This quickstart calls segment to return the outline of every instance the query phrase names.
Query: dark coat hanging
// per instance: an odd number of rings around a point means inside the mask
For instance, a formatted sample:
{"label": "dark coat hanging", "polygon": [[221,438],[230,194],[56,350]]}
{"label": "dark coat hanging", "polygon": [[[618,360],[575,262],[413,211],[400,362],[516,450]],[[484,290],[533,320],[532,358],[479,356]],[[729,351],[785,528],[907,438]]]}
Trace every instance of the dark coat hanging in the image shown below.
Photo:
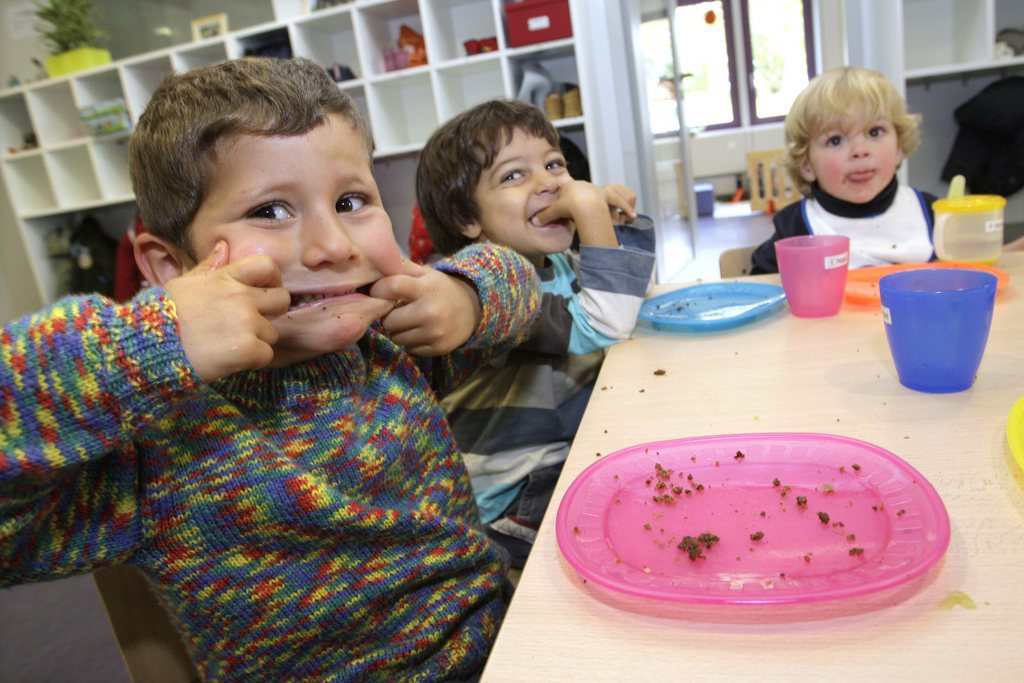
{"label": "dark coat hanging", "polygon": [[1009,196],[1024,186],[1024,76],[1012,76],[994,82],[954,110],[954,117],[960,128],[941,175],[942,179],[948,181],[958,174],[963,175],[970,193]]}

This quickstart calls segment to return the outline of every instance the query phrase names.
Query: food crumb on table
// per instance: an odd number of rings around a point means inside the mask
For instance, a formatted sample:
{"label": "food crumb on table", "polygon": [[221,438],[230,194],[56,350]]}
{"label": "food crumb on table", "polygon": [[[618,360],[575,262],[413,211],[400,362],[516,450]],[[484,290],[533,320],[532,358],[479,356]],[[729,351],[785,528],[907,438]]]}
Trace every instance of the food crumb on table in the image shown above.
{"label": "food crumb on table", "polygon": [[971,610],[976,609],[977,606],[971,597],[962,591],[956,590],[948,593],[947,597],[940,601],[938,605],[940,609],[946,610],[950,610],[954,607],[959,606]]}

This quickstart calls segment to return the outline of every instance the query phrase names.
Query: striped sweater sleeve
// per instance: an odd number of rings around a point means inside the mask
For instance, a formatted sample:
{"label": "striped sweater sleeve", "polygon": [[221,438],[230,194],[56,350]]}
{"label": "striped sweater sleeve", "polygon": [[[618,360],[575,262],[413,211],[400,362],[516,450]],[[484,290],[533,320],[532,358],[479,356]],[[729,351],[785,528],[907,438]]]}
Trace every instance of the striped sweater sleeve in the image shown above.
{"label": "striped sweater sleeve", "polygon": [[544,295],[541,316],[524,348],[542,353],[582,355],[606,348],[628,338],[635,328],[638,314],[651,281],[655,261],[653,221],[641,215],[642,227],[615,226],[621,249],[581,245],[578,260],[567,253],[551,255],[552,278],[543,282]]}
{"label": "striped sweater sleeve", "polygon": [[481,303],[482,319],[478,329],[462,347],[450,355],[433,359],[421,359],[422,364],[432,366],[430,374],[434,388],[443,394],[461,382],[486,359],[506,352],[526,339],[540,307],[541,291],[536,271],[526,258],[506,247],[489,244],[472,244],[438,263],[436,267],[442,271],[465,280],[475,288]]}
{"label": "striped sweater sleeve", "polygon": [[654,254],[628,249],[615,250],[584,245],[581,249],[579,272],[580,291],[569,300],[569,310],[574,322],[567,352],[580,355],[626,340],[635,328],[637,317],[650,281],[654,263]]}
{"label": "striped sweater sleeve", "polygon": [[156,288],[121,306],[99,296],[69,297],[40,312],[12,322],[0,329],[0,585],[54,577],[102,566],[131,551],[141,532],[137,506],[137,467],[131,442],[134,433],[173,399],[196,384],[178,341],[173,304]]}

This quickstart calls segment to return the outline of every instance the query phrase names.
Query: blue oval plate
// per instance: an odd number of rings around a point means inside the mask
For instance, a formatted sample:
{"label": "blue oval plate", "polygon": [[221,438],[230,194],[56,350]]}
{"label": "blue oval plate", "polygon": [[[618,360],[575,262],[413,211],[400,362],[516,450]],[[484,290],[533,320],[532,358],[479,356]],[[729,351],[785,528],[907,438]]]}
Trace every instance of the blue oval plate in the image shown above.
{"label": "blue oval plate", "polygon": [[659,330],[700,332],[725,329],[752,322],[776,312],[784,306],[786,300],[783,288],[774,284],[742,282],[722,282],[695,285],[654,297],[642,305],[639,318]]}

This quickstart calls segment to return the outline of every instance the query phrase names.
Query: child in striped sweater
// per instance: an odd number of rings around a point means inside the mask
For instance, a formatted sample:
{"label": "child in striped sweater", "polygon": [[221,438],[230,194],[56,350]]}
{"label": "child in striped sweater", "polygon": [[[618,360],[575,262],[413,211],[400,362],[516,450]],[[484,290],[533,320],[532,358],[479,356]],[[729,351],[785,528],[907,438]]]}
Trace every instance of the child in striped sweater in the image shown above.
{"label": "child in striped sweater", "polygon": [[[542,279],[542,311],[526,343],[483,367],[442,402],[467,464],[482,516],[491,535],[510,551],[513,568],[523,567],[590,396],[607,347],[626,339],[633,332],[654,266],[654,232],[650,218],[635,214],[636,195],[625,185],[615,183],[602,187],[571,177],[558,134],[539,109],[525,102],[497,100],[477,105],[444,124],[425,144],[417,174],[417,197],[424,222],[437,251],[446,255],[472,244],[503,244],[528,257]],[[579,252],[570,248],[578,236]]]}
{"label": "child in striped sweater", "polygon": [[372,174],[372,140],[355,104],[312,61],[242,58],[171,77],[158,89],[137,123],[130,145],[130,170],[146,232],[135,241],[136,259],[151,287],[123,305],[99,296],[71,296],[0,330],[0,586],[51,579],[123,563],[143,570],[172,617],[203,679],[220,681],[438,680],[471,677],[481,669],[505,610],[503,555],[482,531],[467,475],[437,399],[483,360],[523,340],[540,299],[531,265],[508,249],[472,246],[431,269],[402,260]]}

